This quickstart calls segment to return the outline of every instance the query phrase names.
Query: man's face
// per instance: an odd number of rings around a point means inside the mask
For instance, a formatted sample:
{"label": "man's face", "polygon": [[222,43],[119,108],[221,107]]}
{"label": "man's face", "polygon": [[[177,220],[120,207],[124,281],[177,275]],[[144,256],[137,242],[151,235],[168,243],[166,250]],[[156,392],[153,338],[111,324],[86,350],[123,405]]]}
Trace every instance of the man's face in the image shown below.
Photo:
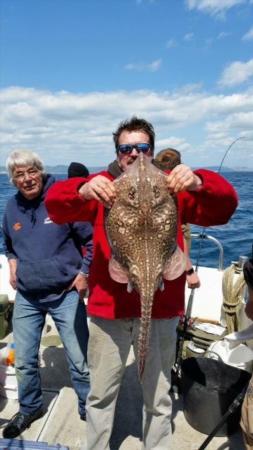
{"label": "man's face", "polygon": [[[121,133],[119,137],[119,141],[118,145],[129,144],[150,144],[150,140],[148,134],[142,131],[132,131],[130,132],[125,130]],[[117,159],[118,163],[121,169],[125,171],[127,167],[135,161],[138,156],[138,150],[134,147],[130,153],[122,153],[118,150]],[[151,148],[144,154],[151,159],[154,153]]]}
{"label": "man's face", "polygon": [[32,200],[39,196],[42,190],[43,184],[43,177],[42,172],[33,166],[26,165],[24,166],[16,166],[13,172],[13,182],[16,187],[27,200]]}

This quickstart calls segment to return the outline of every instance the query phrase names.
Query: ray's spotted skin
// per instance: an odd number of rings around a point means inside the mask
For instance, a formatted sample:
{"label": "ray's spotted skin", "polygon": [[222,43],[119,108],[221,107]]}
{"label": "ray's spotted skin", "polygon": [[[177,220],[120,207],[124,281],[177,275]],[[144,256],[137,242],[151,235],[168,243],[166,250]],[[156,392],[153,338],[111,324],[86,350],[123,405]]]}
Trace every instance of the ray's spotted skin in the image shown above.
{"label": "ray's spotted skin", "polygon": [[113,255],[109,265],[110,275],[115,281],[128,284],[128,289],[135,288],[140,295],[141,307],[141,318],[138,345],[138,370],[141,379],[144,370],[149,341],[151,326],[151,317],[154,294],[158,288],[163,288],[163,278],[174,279],[181,275],[185,269],[183,253],[177,248],[176,240],[177,232],[177,210],[176,199],[169,193],[167,185],[167,176],[152,165],[149,159],[141,153],[136,160],[114,183],[116,191],[116,199],[106,218],[106,228]]}

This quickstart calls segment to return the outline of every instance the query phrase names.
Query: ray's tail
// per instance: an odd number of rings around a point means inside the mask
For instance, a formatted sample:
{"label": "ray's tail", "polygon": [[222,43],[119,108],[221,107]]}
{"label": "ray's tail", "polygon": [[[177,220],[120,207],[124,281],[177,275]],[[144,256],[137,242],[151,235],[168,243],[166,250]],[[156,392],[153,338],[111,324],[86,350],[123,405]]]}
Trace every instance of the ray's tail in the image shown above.
{"label": "ray's tail", "polygon": [[150,337],[151,331],[151,317],[152,313],[153,295],[148,297],[141,297],[141,303],[142,313],[140,321],[140,327],[138,341],[138,372],[140,381],[142,380],[143,372],[144,374],[145,364],[149,348]]}

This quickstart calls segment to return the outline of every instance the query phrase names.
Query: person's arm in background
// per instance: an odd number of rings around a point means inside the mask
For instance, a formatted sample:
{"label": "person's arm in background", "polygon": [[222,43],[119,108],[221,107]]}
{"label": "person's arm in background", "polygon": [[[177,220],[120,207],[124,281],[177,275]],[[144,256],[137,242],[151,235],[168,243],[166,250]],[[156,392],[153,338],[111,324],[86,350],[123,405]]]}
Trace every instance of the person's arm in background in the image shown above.
{"label": "person's arm in background", "polygon": [[8,259],[10,275],[9,282],[13,289],[16,289],[17,285],[16,271],[17,269],[17,259],[13,259],[15,258],[11,259]]}
{"label": "person's arm in background", "polygon": [[93,228],[89,222],[77,222],[72,224],[72,229],[74,234],[74,238],[77,246],[81,249],[83,258],[82,262],[82,266],[79,272],[71,285],[70,289],[75,287],[79,294],[80,300],[83,300],[87,292],[88,286],[88,280],[90,264],[91,264],[93,256],[93,241],[92,237],[93,233]]}
{"label": "person's arm in background", "polygon": [[4,253],[6,256],[8,260],[9,268],[9,282],[13,289],[16,289],[17,281],[16,275],[17,265],[17,258],[13,250],[11,238],[8,233],[7,217],[5,212],[5,214],[3,220],[2,232],[3,236],[3,245]]}
{"label": "person's arm in background", "polygon": [[244,270],[244,277],[248,287],[249,296],[248,301],[245,308],[245,312],[250,319],[253,320],[253,258],[247,261],[244,265],[243,272]]}
{"label": "person's arm in background", "polygon": [[[241,418],[240,423],[242,430],[244,444],[244,448],[249,450],[253,448],[253,395],[252,397],[253,389],[253,374],[248,385],[247,390],[244,397],[242,406],[241,411]],[[243,269],[244,277],[248,287],[249,296],[248,300],[246,304],[245,311],[248,317],[253,321],[253,258],[247,261],[244,265]]]}
{"label": "person's arm in background", "polygon": [[245,311],[248,317],[253,321],[253,288],[249,287],[249,298],[245,308]]}
{"label": "person's arm in background", "polygon": [[199,288],[200,286],[200,280],[198,274],[195,270],[193,266],[192,262],[189,256],[188,248],[185,239],[184,240],[184,251],[186,258],[186,277],[188,288],[192,289],[195,288]]}

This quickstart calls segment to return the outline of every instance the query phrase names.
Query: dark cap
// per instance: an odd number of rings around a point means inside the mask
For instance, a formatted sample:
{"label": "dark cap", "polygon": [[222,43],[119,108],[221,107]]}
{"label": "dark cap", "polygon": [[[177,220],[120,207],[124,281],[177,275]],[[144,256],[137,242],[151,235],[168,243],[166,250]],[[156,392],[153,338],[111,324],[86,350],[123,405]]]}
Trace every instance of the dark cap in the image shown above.
{"label": "dark cap", "polygon": [[68,168],[68,178],[77,177],[88,177],[89,175],[89,171],[85,165],[81,163],[77,162],[71,162]]}

